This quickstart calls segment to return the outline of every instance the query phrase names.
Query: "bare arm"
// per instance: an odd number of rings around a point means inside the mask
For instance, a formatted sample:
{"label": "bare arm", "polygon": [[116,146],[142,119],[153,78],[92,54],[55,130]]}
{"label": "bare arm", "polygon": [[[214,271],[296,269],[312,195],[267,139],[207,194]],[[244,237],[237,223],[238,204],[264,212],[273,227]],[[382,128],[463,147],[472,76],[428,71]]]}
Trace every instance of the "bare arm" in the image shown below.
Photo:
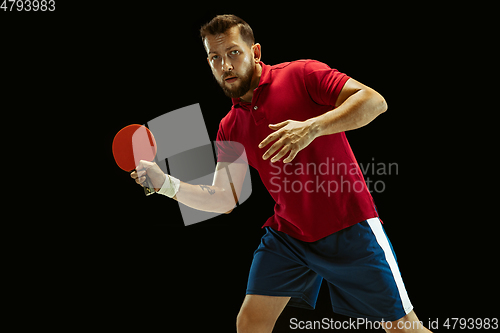
{"label": "bare arm", "polygon": [[367,86],[351,78],[345,84],[336,101],[336,108],[320,116],[311,119],[316,137],[324,135],[328,135],[355,129],[365,126],[373,120],[380,114],[387,110],[387,104],[385,100],[379,93]]}
{"label": "bare arm", "polygon": [[174,199],[188,206],[199,210],[229,214],[235,206],[241,189],[247,166],[243,164],[219,162],[216,167],[212,186],[206,185],[193,185],[182,182],[180,187]]}
{"label": "bare arm", "polygon": [[[246,173],[247,165],[238,163],[227,163],[219,162],[217,164],[212,185],[194,185],[187,183],[181,181],[177,194],[172,198],[192,208],[204,211],[223,213],[229,213],[235,207],[243,182]],[[136,182],[142,186],[147,173],[157,192],[159,190],[167,177],[155,163],[145,161],[141,161],[136,171],[132,172],[131,176]]]}

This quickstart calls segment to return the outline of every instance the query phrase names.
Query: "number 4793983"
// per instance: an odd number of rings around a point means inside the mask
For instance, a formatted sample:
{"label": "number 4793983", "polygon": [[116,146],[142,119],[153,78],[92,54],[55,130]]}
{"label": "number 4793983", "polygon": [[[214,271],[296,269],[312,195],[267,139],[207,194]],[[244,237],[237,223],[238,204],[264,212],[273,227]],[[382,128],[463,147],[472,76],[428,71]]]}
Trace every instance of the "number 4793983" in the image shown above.
{"label": "number 4793983", "polygon": [[0,10],[7,11],[13,11],[14,9],[18,11],[55,11],[55,0],[3,0],[0,6]]}

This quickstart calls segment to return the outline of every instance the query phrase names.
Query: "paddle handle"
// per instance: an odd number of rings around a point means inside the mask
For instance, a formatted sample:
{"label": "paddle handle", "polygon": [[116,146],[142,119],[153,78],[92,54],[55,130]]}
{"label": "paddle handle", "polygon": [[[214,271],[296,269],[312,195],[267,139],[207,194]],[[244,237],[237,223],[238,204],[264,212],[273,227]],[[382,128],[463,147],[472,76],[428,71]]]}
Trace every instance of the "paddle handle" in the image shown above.
{"label": "paddle handle", "polygon": [[144,186],[144,192],[146,196],[148,196],[155,193],[155,190],[153,185],[148,176],[146,174],[146,181],[145,179],[146,186]]}

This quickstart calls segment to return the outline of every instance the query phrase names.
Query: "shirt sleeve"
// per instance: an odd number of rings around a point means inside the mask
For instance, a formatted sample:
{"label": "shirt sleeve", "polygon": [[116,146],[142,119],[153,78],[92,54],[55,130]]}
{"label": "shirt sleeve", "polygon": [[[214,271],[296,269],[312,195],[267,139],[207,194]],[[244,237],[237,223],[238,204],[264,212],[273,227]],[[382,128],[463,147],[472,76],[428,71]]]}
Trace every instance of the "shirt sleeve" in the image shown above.
{"label": "shirt sleeve", "polygon": [[304,67],[304,77],[307,91],[314,102],[320,105],[325,105],[333,107],[334,109],[337,98],[346,82],[350,77],[343,73],[341,73],[337,70],[331,68],[326,64],[316,61],[308,61]]}
{"label": "shirt sleeve", "polygon": [[245,152],[244,146],[237,142],[227,140],[227,136],[225,134],[223,126],[223,121],[220,122],[216,140],[216,145],[217,162],[242,163],[248,164]]}

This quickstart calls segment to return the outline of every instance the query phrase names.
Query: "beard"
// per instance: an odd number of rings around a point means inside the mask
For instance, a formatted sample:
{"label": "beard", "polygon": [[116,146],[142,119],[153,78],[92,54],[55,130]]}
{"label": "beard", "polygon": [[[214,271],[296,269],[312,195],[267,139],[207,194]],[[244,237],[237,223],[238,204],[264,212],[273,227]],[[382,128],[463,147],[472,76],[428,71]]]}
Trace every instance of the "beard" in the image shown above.
{"label": "beard", "polygon": [[[224,72],[221,81],[217,80],[222,89],[226,95],[231,98],[237,98],[242,96],[246,94],[250,90],[253,76],[255,69],[251,64],[242,76],[230,71],[228,72]],[[235,76],[239,79],[235,83],[231,84],[228,83],[224,80],[228,77],[233,77],[231,76]]]}

